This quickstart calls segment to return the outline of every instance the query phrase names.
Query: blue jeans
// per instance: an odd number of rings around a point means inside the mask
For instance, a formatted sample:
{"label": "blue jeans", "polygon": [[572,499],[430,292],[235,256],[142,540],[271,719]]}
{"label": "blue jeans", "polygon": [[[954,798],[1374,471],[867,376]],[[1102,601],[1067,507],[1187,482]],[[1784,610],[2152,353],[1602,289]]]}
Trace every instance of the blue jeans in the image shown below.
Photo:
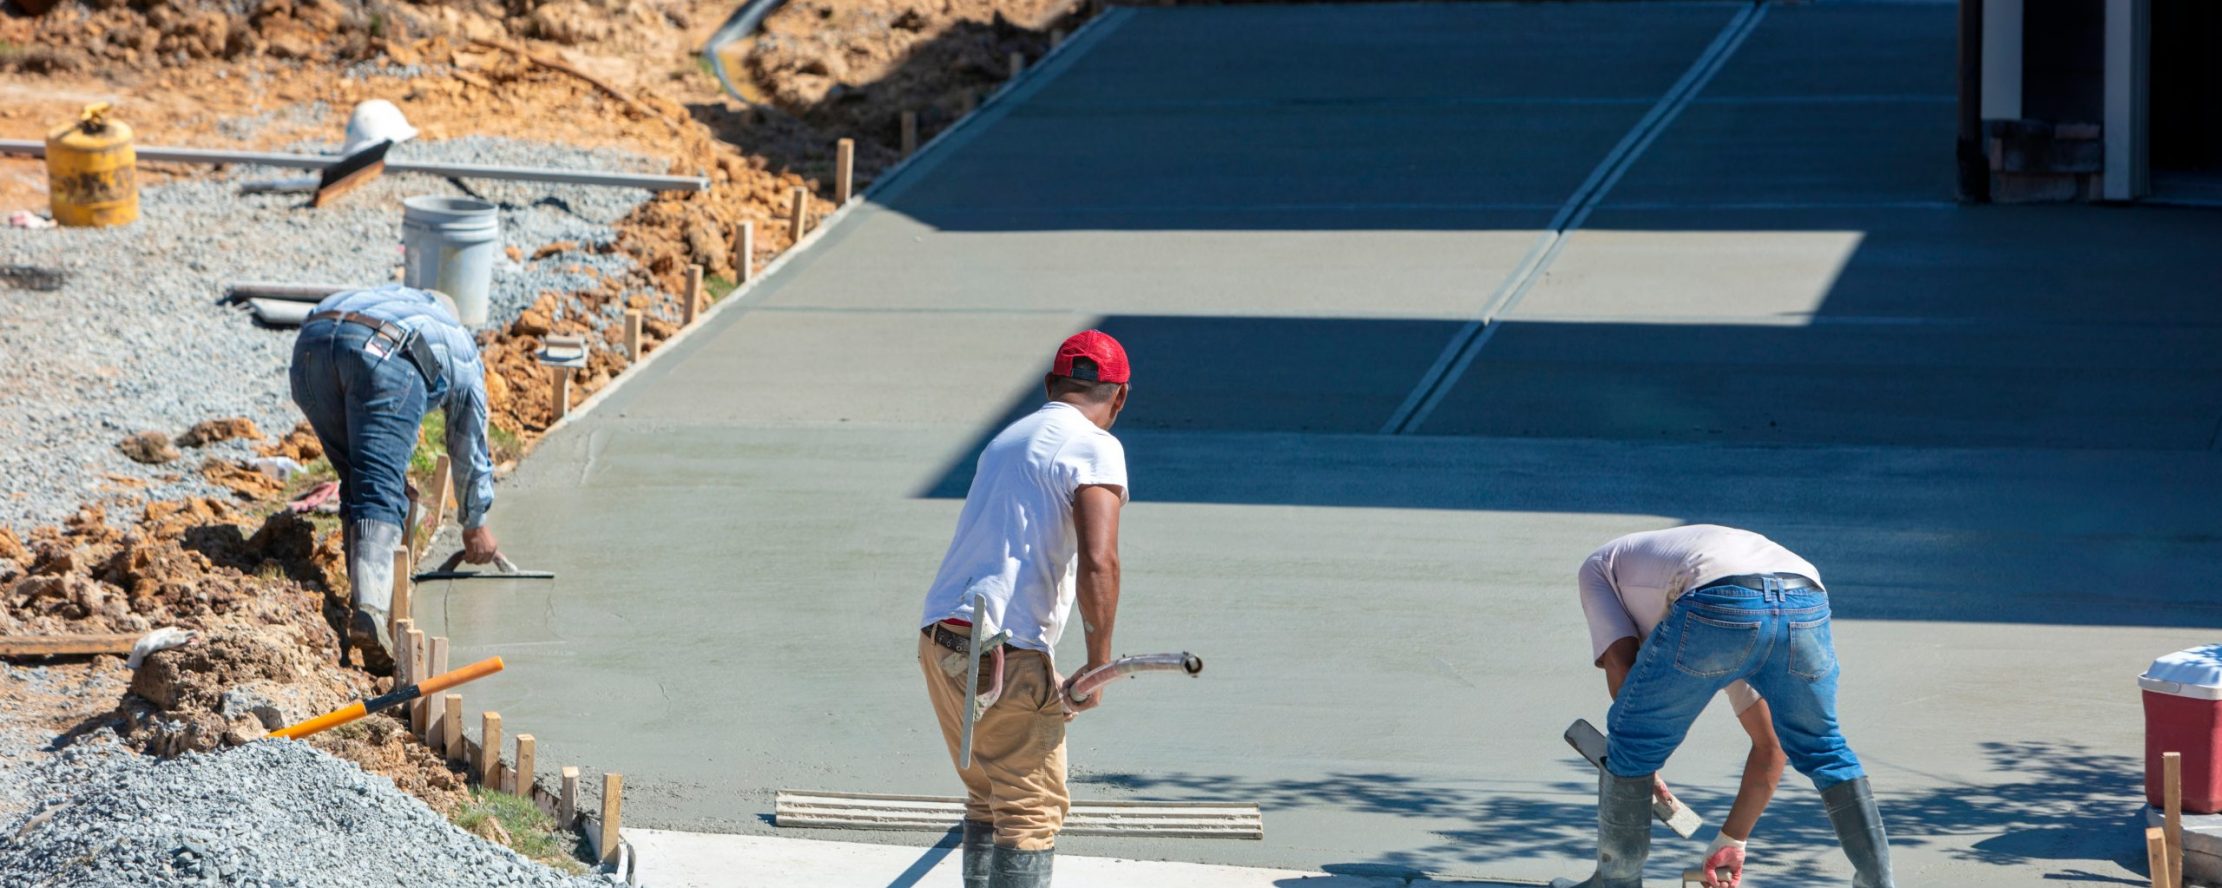
{"label": "blue jeans", "polygon": [[1745,680],[1768,702],[1774,728],[1790,763],[1822,790],[1862,776],[1864,771],[1839,728],[1835,709],[1839,667],[1830,636],[1830,611],[1826,593],[1820,589],[1752,589],[1727,585],[1688,593],[1676,601],[1642,648],[1609,713],[1607,769],[1620,777],[1638,777],[1658,771],[1683,740],[1691,724],[1715,695],[1737,679]]}
{"label": "blue jeans", "polygon": [[338,478],[344,517],[349,523],[367,519],[400,526],[407,515],[406,473],[429,400],[423,375],[412,362],[384,339],[377,340],[382,357],[365,349],[375,334],[368,327],[326,319],[307,324],[296,339],[289,378],[293,398],[312,426]]}

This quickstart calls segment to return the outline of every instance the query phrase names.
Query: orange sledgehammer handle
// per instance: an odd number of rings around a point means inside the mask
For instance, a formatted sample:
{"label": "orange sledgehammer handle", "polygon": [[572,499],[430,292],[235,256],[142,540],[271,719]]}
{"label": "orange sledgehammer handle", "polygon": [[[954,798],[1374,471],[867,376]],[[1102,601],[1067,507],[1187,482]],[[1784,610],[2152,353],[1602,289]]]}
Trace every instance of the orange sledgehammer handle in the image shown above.
{"label": "orange sledgehammer handle", "polygon": [[274,732],[270,736],[288,739],[298,739],[349,723],[372,713],[422,697],[426,697],[501,671],[506,667],[503,660],[497,656],[470,664],[370,699],[357,701],[337,710]]}

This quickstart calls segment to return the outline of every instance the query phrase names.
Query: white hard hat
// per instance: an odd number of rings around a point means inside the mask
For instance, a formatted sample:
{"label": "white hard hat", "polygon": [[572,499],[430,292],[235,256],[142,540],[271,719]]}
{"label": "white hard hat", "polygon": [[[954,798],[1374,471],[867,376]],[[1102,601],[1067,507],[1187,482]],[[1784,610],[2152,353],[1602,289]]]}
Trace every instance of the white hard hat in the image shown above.
{"label": "white hard hat", "polygon": [[408,123],[401,111],[392,102],[382,99],[370,99],[355,105],[346,129],[346,142],[342,154],[352,154],[383,139],[399,143],[417,136],[418,131]]}

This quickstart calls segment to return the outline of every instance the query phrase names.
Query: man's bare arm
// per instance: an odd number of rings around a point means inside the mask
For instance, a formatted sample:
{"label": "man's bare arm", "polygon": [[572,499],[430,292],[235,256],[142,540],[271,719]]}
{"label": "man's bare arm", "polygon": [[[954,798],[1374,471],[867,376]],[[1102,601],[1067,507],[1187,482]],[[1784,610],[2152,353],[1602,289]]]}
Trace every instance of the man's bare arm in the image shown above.
{"label": "man's bare arm", "polygon": [[1633,637],[1625,637],[1610,644],[1596,663],[1605,671],[1609,694],[1612,698],[1617,699],[1619,692],[1634,664],[1639,648],[1639,641]]}
{"label": "man's bare arm", "polygon": [[[1080,487],[1074,498],[1075,527],[1078,538],[1077,600],[1083,621],[1088,668],[1109,663],[1113,657],[1112,641],[1120,592],[1121,570],[1118,552],[1118,528],[1122,499],[1119,488],[1099,485]],[[1104,697],[1100,690],[1073,708],[1079,710],[1093,708]]]}
{"label": "man's bare arm", "polygon": [[1786,764],[1786,757],[1771,726],[1771,712],[1766,702],[1761,699],[1737,717],[1753,742],[1743,774],[1739,791],[1721,828],[1722,833],[1733,839],[1747,841],[1759,817],[1774,795]]}

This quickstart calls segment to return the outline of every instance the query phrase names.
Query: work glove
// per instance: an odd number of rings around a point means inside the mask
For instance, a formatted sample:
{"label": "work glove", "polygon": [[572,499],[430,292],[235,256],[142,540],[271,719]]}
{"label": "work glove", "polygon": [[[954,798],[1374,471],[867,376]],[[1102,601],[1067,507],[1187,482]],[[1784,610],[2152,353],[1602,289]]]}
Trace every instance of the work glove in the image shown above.
{"label": "work glove", "polygon": [[1707,851],[1701,869],[1704,885],[1708,888],[1736,888],[1739,884],[1744,867],[1747,842],[1734,839],[1718,833]]}

